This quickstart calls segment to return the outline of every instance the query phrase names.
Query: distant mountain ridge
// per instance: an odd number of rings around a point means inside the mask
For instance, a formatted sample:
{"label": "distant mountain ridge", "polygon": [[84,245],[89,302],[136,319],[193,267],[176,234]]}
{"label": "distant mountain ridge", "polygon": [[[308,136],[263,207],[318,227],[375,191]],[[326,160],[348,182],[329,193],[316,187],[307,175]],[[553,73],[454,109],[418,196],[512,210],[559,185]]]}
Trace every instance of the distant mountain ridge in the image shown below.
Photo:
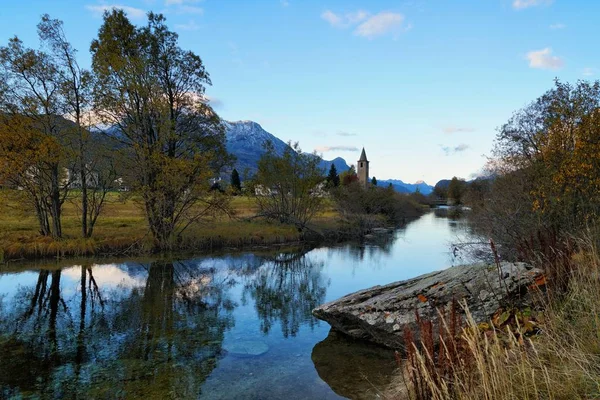
{"label": "distant mountain ridge", "polygon": [[[226,149],[237,158],[234,166],[242,176],[247,172],[249,178],[257,172],[258,161],[265,152],[264,145],[268,140],[272,142],[276,154],[281,155],[288,149],[289,145],[274,135],[265,130],[256,122],[248,120],[241,121],[223,121],[225,129]],[[411,184],[395,179],[377,181],[380,187],[391,185],[398,193],[414,193],[417,189],[426,196],[433,191],[433,187],[422,181]],[[338,157],[331,160],[321,160],[319,165],[326,175],[332,164],[336,167],[338,174],[349,170],[350,167],[344,158]],[[107,135],[118,138],[121,136],[118,126],[114,125],[109,127],[104,130]],[[222,175],[223,179],[229,175],[230,171],[225,171]]]}
{"label": "distant mountain ridge", "polygon": [[[226,147],[228,152],[236,156],[235,168],[242,174],[247,171],[251,175],[256,173],[258,162],[265,151],[263,146],[268,140],[273,144],[276,154],[282,155],[289,145],[274,135],[266,131],[257,122],[245,120],[247,121],[224,122],[226,130]],[[339,157],[332,160],[321,160],[320,166],[326,173],[330,168],[331,164],[335,164],[338,173],[346,171],[351,168],[343,158]]]}
{"label": "distant mountain ridge", "polygon": [[402,180],[391,179],[389,180],[378,180],[378,186],[388,186],[390,183],[394,189],[398,192],[403,193],[412,193],[417,191],[417,188],[423,195],[429,195],[433,191],[434,187],[422,181],[419,181],[413,184],[403,182]]}

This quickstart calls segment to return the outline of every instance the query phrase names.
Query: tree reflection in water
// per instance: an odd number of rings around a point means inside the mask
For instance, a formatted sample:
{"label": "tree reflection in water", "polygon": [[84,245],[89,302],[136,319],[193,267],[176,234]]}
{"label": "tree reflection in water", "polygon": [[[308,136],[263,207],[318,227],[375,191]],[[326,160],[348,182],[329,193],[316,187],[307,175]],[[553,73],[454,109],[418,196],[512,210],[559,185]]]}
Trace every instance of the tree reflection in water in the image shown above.
{"label": "tree reflection in water", "polygon": [[13,299],[15,305],[2,304],[0,317],[0,398],[27,396],[47,398],[118,398],[151,396],[155,398],[197,398],[202,384],[217,362],[225,330],[233,324],[231,312],[235,306],[226,296],[226,291],[233,283],[229,278],[217,277],[215,269],[202,269],[193,264],[165,262],[156,262],[148,265],[145,286],[137,288],[118,287],[112,290],[104,290],[96,283],[93,267],[81,266],[76,288],[61,284],[61,270],[40,270],[35,287],[22,288]]}
{"label": "tree reflection in water", "polygon": [[313,261],[303,253],[284,253],[267,259],[267,261],[244,286],[244,295],[250,295],[255,302],[255,307],[261,323],[261,329],[264,334],[268,334],[274,324],[279,321],[284,337],[295,336],[303,324],[313,327],[319,322],[311,315],[312,309],[323,303],[329,281],[325,282],[322,275],[323,263]]}

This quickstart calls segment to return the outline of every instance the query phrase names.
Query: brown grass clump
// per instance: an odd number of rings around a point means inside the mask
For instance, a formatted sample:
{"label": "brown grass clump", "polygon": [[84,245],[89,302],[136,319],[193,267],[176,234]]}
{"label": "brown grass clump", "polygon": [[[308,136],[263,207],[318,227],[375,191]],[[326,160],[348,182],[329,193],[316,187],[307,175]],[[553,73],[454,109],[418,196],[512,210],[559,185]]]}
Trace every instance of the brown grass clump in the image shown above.
{"label": "brown grass clump", "polygon": [[[513,310],[512,318],[496,318],[488,324],[477,324],[465,308],[466,324],[454,336],[446,326],[446,318],[441,314],[439,332],[445,332],[445,336],[440,335],[440,345],[434,348],[430,338],[434,328],[432,323],[419,322],[422,341],[416,344],[410,333],[406,333],[407,355],[406,360],[401,360],[411,399],[484,399],[488,400],[547,399],[585,399],[600,398],[600,257],[595,240],[598,235],[589,235],[586,239],[578,241],[579,252],[571,256],[568,263],[562,257],[557,263],[569,277],[557,286],[548,286],[552,291],[563,290],[559,296],[550,295],[546,297],[543,311],[535,318]],[[529,331],[530,325],[534,323],[537,329]]]}

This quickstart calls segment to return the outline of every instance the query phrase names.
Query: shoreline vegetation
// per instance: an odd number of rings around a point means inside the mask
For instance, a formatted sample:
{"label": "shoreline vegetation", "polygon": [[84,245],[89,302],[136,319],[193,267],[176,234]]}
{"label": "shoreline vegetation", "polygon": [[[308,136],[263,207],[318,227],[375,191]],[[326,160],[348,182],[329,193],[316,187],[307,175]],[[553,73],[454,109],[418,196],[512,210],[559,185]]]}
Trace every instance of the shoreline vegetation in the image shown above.
{"label": "shoreline vegetation", "polygon": [[475,320],[465,303],[453,306],[449,317],[440,312],[437,318],[421,319],[416,333],[421,339],[416,341],[414,332],[405,332],[405,354],[398,353],[398,363],[401,368],[395,388],[415,400],[478,399],[583,399],[598,398],[600,389],[600,256],[600,81],[569,84],[556,80],[554,87],[514,114],[499,130],[486,173],[487,177],[470,183],[464,196],[470,208],[469,217],[471,228],[488,241],[495,260],[522,261],[542,270],[545,274],[526,290],[540,294],[533,307],[523,309],[509,300],[487,321]]}
{"label": "shoreline vegetation", "polygon": [[[0,195],[0,262],[29,261],[43,259],[58,259],[82,257],[103,257],[144,256],[154,254],[166,254],[155,249],[145,216],[134,196],[114,192],[108,194],[103,215],[99,218],[92,238],[79,238],[80,221],[77,206],[71,202],[65,203],[63,215],[64,238],[55,239],[38,235],[35,215],[26,211],[19,202],[19,191],[2,189]],[[330,199],[325,200],[323,209],[313,218],[307,230],[301,231],[292,225],[257,218],[258,207],[254,198],[245,196],[231,196],[231,216],[221,215],[197,224],[189,229],[171,252],[177,253],[206,252],[231,249],[239,250],[266,247],[331,243],[357,239],[380,227],[392,227],[380,218],[368,226],[352,226],[341,221],[339,213]],[[413,208],[397,226],[418,217],[425,211],[423,207],[418,213]]]}

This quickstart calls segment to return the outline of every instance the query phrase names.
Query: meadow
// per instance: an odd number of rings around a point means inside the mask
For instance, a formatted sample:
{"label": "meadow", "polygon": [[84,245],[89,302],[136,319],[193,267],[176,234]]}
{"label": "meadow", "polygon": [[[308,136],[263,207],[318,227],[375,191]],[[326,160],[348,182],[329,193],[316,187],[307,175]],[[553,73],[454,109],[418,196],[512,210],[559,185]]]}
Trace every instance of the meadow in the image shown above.
{"label": "meadow", "polygon": [[[37,222],[33,211],[25,207],[18,191],[3,189],[0,193],[0,259],[7,260],[74,256],[147,254],[153,251],[152,237],[140,203],[135,196],[118,192],[108,193],[105,207],[95,226],[93,237],[87,240],[81,237],[79,212],[73,196],[64,203],[62,219],[64,238],[57,240],[39,235]],[[183,234],[177,250],[212,250],[231,247],[235,248],[283,244],[301,241],[304,236],[293,226],[276,223],[256,218],[257,209],[254,198],[243,196],[232,196],[231,205],[232,214],[214,217],[192,225]],[[335,229],[337,224],[337,213],[330,202],[326,201],[325,209],[314,219],[312,226],[318,231]]]}

